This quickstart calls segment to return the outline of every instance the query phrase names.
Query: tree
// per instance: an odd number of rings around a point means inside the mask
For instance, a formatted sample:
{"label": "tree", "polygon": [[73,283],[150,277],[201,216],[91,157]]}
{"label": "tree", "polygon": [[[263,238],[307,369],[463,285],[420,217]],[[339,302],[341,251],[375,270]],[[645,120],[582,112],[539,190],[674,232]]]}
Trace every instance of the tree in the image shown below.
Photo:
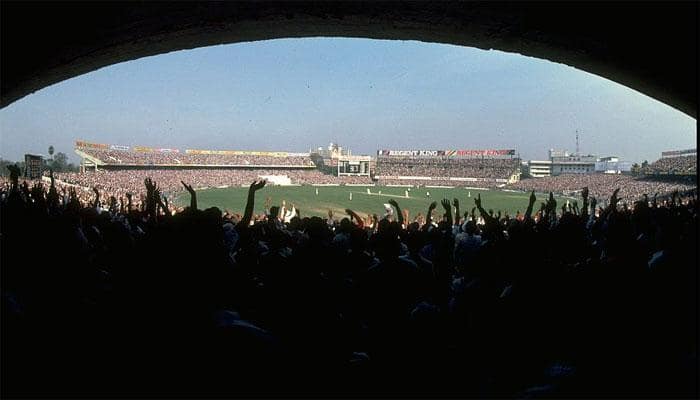
{"label": "tree", "polygon": [[20,172],[25,170],[25,165],[24,161],[14,162],[4,159],[0,158],[0,176],[8,176],[10,175],[10,171],[7,167],[11,165],[15,165],[19,168]]}
{"label": "tree", "polygon": [[55,171],[56,172],[76,172],[79,168],[73,164],[68,162],[68,158],[66,154],[62,152],[58,152],[51,160],[46,160],[46,167]]}
{"label": "tree", "polygon": [[638,163],[634,163],[631,168],[631,172],[636,175],[640,173],[640,165]]}

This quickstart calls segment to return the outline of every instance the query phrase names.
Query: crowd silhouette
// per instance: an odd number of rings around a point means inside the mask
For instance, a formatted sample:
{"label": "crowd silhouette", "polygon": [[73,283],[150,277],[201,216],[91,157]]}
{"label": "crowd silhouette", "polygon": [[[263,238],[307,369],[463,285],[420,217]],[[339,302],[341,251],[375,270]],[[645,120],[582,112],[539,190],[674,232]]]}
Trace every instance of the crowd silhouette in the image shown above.
{"label": "crowd silhouette", "polygon": [[90,206],[83,205],[72,187],[65,202],[52,179],[51,185],[19,183],[19,170],[12,168],[9,184],[1,189],[0,220],[2,275],[2,395],[44,396],[235,394],[449,394],[467,396],[697,396],[697,191],[685,197],[674,193],[663,201],[650,195],[633,204],[619,205],[618,189],[603,203],[583,188],[579,202],[559,205],[551,194],[542,201],[533,192],[523,214],[512,217],[490,209],[486,198],[432,202],[422,222],[405,220],[400,204],[392,200],[393,211],[368,223],[350,209],[341,221],[304,216],[303,208],[287,224],[278,218],[278,207],[271,207],[267,219],[253,221],[256,196],[267,182],[252,181],[243,215],[236,218],[216,208],[198,209],[196,189],[182,181],[181,185],[190,195],[190,206],[173,215],[157,181],[145,178],[143,203],[137,206],[131,199],[99,209],[99,190]]}

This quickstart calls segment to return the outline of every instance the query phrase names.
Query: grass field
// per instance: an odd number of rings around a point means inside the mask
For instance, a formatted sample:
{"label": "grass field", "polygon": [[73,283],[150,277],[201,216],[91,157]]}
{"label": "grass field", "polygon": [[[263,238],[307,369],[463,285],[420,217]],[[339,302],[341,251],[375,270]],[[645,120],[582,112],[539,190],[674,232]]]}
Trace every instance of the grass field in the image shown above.
{"label": "grass field", "polygon": [[[507,211],[513,216],[519,210],[523,213],[527,207],[529,194],[482,189],[448,188],[412,188],[408,198],[404,197],[406,188],[394,187],[334,186],[323,187],[305,186],[270,186],[262,189],[256,194],[255,213],[262,213],[266,198],[270,198],[273,205],[280,205],[283,199],[289,205],[294,204],[300,211],[303,216],[326,216],[330,208],[337,217],[345,214],[344,210],[348,207],[361,215],[370,214],[384,215],[384,203],[393,198],[398,202],[402,209],[408,209],[411,217],[421,212],[424,216],[431,201],[438,201],[438,210],[442,210],[439,200],[459,198],[461,212],[470,211],[473,206],[475,196],[480,192],[484,208],[489,209]],[[198,207],[202,209],[215,206],[223,210],[242,213],[245,206],[248,188],[234,187],[236,188],[210,189],[197,191]],[[176,199],[176,204],[183,205],[189,204],[189,195],[185,193]],[[545,199],[545,195],[539,195],[535,208],[539,210],[539,203]],[[557,198],[558,205],[565,203],[567,199]],[[430,191],[430,199],[426,195],[426,191]],[[369,187],[371,194],[366,193]]]}

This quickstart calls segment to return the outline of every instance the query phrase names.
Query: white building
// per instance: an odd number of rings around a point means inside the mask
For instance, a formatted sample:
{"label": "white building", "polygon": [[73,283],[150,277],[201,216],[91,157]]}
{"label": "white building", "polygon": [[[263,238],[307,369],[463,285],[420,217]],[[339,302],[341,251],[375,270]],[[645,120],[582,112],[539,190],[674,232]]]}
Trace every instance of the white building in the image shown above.
{"label": "white building", "polygon": [[540,160],[542,161],[534,160],[530,160],[527,164],[527,175],[534,178],[547,177],[552,175],[551,171],[552,162],[548,160]]}
{"label": "white building", "polygon": [[598,160],[596,156],[592,155],[588,155],[572,154],[567,151],[565,151],[550,149],[549,152],[551,164],[551,174],[554,176],[564,174],[582,174],[593,173],[596,171],[595,167]]}
{"label": "white building", "polygon": [[605,157],[599,158],[596,163],[595,170],[597,172],[609,174],[619,174],[625,172],[630,172],[632,165],[630,162],[620,161],[618,157],[613,156],[609,157]]}

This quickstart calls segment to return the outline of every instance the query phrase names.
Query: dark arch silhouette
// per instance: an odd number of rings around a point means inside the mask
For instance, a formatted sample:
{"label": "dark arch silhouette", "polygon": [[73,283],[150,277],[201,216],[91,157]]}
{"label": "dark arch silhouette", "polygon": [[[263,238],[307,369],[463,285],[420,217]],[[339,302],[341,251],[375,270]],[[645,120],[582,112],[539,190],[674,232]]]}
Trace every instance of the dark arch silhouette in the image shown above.
{"label": "dark arch silhouette", "polygon": [[177,50],[220,44],[279,38],[322,36],[332,36],[414,40],[445,43],[513,52],[566,64],[618,82],[665,103],[697,119],[697,3],[608,3],[595,5],[575,3],[478,3],[407,2],[377,3],[372,2],[324,3],[195,3],[154,4],[150,3],[92,4],[21,3],[2,1],[2,45],[1,107],[51,84],[116,63]]}

